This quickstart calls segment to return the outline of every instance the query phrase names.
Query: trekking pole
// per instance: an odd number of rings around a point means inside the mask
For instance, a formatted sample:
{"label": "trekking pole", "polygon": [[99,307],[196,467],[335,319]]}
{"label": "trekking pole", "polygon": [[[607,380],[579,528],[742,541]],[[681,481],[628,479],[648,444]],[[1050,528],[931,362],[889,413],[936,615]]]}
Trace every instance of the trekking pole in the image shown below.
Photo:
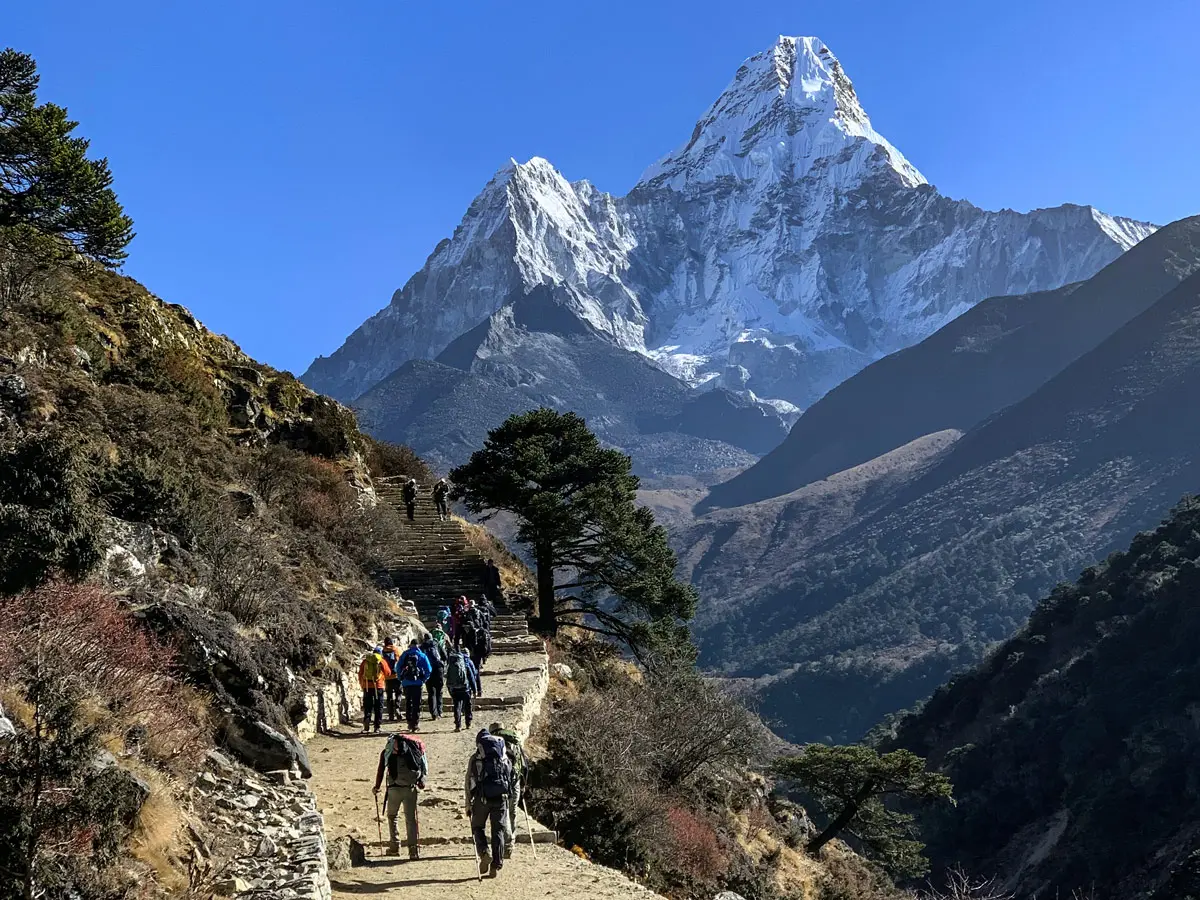
{"label": "trekking pole", "polygon": [[525,814],[530,841],[530,847],[531,853],[536,859],[536,851],[532,826],[532,822],[524,795],[521,796],[521,804]]}
{"label": "trekking pole", "polygon": [[374,795],[376,810],[376,819],[378,838],[380,850],[380,856],[383,856],[383,846],[381,822],[382,822],[378,795],[376,792]]}
{"label": "trekking pole", "polygon": [[[472,827],[470,840],[474,855],[475,861],[475,868],[478,882],[482,883],[483,878],[482,871],[481,858],[474,835],[474,830]],[[471,816],[471,811],[468,807],[467,815],[469,821]]]}

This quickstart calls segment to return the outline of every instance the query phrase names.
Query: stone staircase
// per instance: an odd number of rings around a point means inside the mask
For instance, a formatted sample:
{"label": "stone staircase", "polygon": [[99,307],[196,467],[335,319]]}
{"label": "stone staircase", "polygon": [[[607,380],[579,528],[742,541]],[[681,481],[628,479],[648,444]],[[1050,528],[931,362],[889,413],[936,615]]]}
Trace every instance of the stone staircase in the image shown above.
{"label": "stone staircase", "polygon": [[[456,598],[463,595],[477,601],[483,594],[483,581],[486,559],[469,541],[461,522],[454,518],[439,520],[429,484],[420,484],[413,522],[408,520],[402,496],[403,478],[380,478],[374,483],[379,500],[394,506],[404,518],[405,528],[401,542],[386,563],[386,573],[404,600],[412,605],[423,624],[428,628],[434,625],[438,608],[451,605]],[[509,654],[543,651],[541,640],[529,634],[526,617],[501,606],[493,623],[493,658]],[[499,672],[504,670],[502,662],[498,660],[490,665]]]}

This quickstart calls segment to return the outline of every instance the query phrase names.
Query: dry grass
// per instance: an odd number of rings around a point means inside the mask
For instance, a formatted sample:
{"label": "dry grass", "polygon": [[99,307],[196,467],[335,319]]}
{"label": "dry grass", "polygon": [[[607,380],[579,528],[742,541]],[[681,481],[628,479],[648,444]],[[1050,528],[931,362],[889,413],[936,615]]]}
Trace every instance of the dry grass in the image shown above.
{"label": "dry grass", "polygon": [[506,591],[519,590],[525,592],[536,592],[536,582],[531,570],[492,533],[483,527],[456,516],[454,518],[463,528],[468,543],[484,557],[493,559],[499,569]]}
{"label": "dry grass", "polygon": [[188,876],[179,863],[182,845],[181,836],[182,816],[171,783],[158,771],[143,765],[126,765],[150,786],[150,792],[139,813],[130,847],[133,856],[153,870],[159,884],[173,893],[187,889]]}

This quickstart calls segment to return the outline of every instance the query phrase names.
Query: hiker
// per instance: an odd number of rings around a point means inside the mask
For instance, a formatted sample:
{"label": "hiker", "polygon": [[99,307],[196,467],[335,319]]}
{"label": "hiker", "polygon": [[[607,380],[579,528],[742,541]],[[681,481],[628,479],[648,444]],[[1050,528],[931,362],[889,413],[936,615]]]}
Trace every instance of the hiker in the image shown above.
{"label": "hiker", "polygon": [[447,606],[443,606],[438,609],[436,616],[436,622],[437,626],[443,629],[447,629],[451,618],[451,609]]}
{"label": "hiker", "polygon": [[360,686],[363,692],[364,733],[370,731],[372,716],[374,719],[374,730],[377,734],[381,729],[383,700],[386,679],[390,672],[388,665],[382,656],[383,650],[382,646],[377,646],[365,656],[359,665],[358,674]]}
{"label": "hiker", "polygon": [[527,760],[519,737],[513,730],[505,729],[500,722],[493,722],[489,727],[489,733],[500,738],[504,741],[513,773],[508,798],[508,811],[505,858],[509,858],[512,853],[518,828],[518,817],[521,806],[523,790],[528,770]]}
{"label": "hiker", "polygon": [[464,718],[467,729],[471,727],[472,719],[472,696],[482,696],[481,686],[477,670],[469,658],[461,649],[452,647],[448,655],[445,672],[445,683],[452,699],[456,733],[462,729]]}
{"label": "hiker", "polygon": [[433,628],[429,635],[439,647],[444,661],[448,653],[450,642],[449,637],[444,628],[440,623]]}
{"label": "hiker", "polygon": [[450,517],[450,513],[448,507],[448,501],[449,487],[445,479],[439,479],[435,484],[432,490],[432,493],[440,520],[444,520]]}
{"label": "hiker", "polygon": [[398,827],[397,818],[402,807],[404,811],[408,856],[409,860],[419,859],[419,831],[417,817],[418,791],[424,789],[428,768],[424,744],[417,738],[396,734],[388,738],[385,748],[381,751],[373,791],[377,796],[386,778],[386,788],[384,810],[388,820],[390,841],[387,852],[391,855],[399,855]]}
{"label": "hiker", "polygon": [[415,507],[417,499],[418,487],[415,478],[410,478],[404,485],[402,491],[402,496],[406,509],[408,521],[414,521]]}
{"label": "hiker", "polygon": [[463,635],[462,631],[464,622],[470,610],[471,602],[467,596],[463,595],[455,601],[450,621],[450,636],[454,647],[462,646]]}
{"label": "hiker", "polygon": [[384,642],[382,655],[390,670],[385,682],[386,709],[389,722],[395,722],[399,715],[399,706],[402,693],[400,680],[398,674],[401,652],[393,637],[388,637]]}
{"label": "hiker", "polygon": [[405,718],[410,732],[419,730],[419,723],[425,682],[429,679],[432,669],[430,660],[420,648],[415,639],[410,641],[409,649],[404,652],[400,658],[398,675],[403,691],[405,707]]}
{"label": "hiker", "polygon": [[476,606],[467,611],[462,628],[462,646],[468,653],[477,670],[481,672],[484,663],[490,654],[491,646],[490,624],[486,615],[483,610]]}
{"label": "hiker", "polygon": [[[513,775],[504,740],[491,734],[485,728],[477,734],[475,751],[468,763],[465,784],[466,801],[476,852],[479,859],[479,873],[495,877],[503,866],[505,854],[509,797]],[[487,831],[489,821],[491,830],[491,853],[489,857]]]}
{"label": "hiker", "polygon": [[436,720],[442,716],[442,694],[444,682],[444,671],[446,660],[444,651],[431,632],[421,646],[421,650],[429,661],[431,670],[430,675],[425,683],[425,687],[428,698],[428,706],[431,720]]}
{"label": "hiker", "polygon": [[503,602],[503,588],[501,574],[493,559],[489,558],[486,563],[484,574],[484,592],[487,599],[497,606]]}

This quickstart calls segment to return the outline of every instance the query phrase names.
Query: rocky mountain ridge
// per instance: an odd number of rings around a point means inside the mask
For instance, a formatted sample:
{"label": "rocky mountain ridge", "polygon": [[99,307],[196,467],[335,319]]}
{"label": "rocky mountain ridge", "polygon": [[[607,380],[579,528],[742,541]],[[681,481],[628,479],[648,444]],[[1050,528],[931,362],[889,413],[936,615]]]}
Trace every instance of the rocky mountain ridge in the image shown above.
{"label": "rocky mountain ridge", "polygon": [[[690,141],[649,168],[626,197],[611,196],[586,181],[569,182],[547,160],[511,161],[495,175],[471,205],[454,235],[438,244],[424,267],[330,357],[316,359],[303,378],[308,385],[349,403],[411,360],[439,358],[457,339],[499,315],[532,290],[549,285],[557,295],[555,315],[537,315],[521,327],[532,333],[587,333],[612,346],[646,358],[690,388],[737,391],[786,423],[835,385],[885,354],[917,342],[988,296],[1052,289],[1087,278],[1154,230],[1154,226],[1071,205],[1029,212],[989,211],[940,195],[902,154],[875,131],[839,61],[819,39],[786,37],[744,63],[727,89],[698,121]],[[525,355],[516,352],[508,384],[521,391],[537,388]],[[486,348],[449,364],[472,372],[490,357]],[[588,417],[605,415],[603,402],[576,408]]]}
{"label": "rocky mountain ridge", "polygon": [[[1196,309],[1200,296],[1200,218],[1171,224],[1087,282],[1051,296],[997,298],[975,309],[916,347],[874,364],[814,406],[793,429],[803,434],[725,486],[724,502],[737,491],[752,502],[715,508],[674,527],[677,548],[690,579],[707,599],[698,612],[695,628],[705,662],[734,676],[758,678],[765,708],[776,710],[787,738],[855,740],[886,714],[910,706],[1020,627],[1040,595],[1090,561],[1122,545],[1195,485],[1196,427],[1185,411],[1200,372]],[[912,404],[896,400],[908,390]]]}

